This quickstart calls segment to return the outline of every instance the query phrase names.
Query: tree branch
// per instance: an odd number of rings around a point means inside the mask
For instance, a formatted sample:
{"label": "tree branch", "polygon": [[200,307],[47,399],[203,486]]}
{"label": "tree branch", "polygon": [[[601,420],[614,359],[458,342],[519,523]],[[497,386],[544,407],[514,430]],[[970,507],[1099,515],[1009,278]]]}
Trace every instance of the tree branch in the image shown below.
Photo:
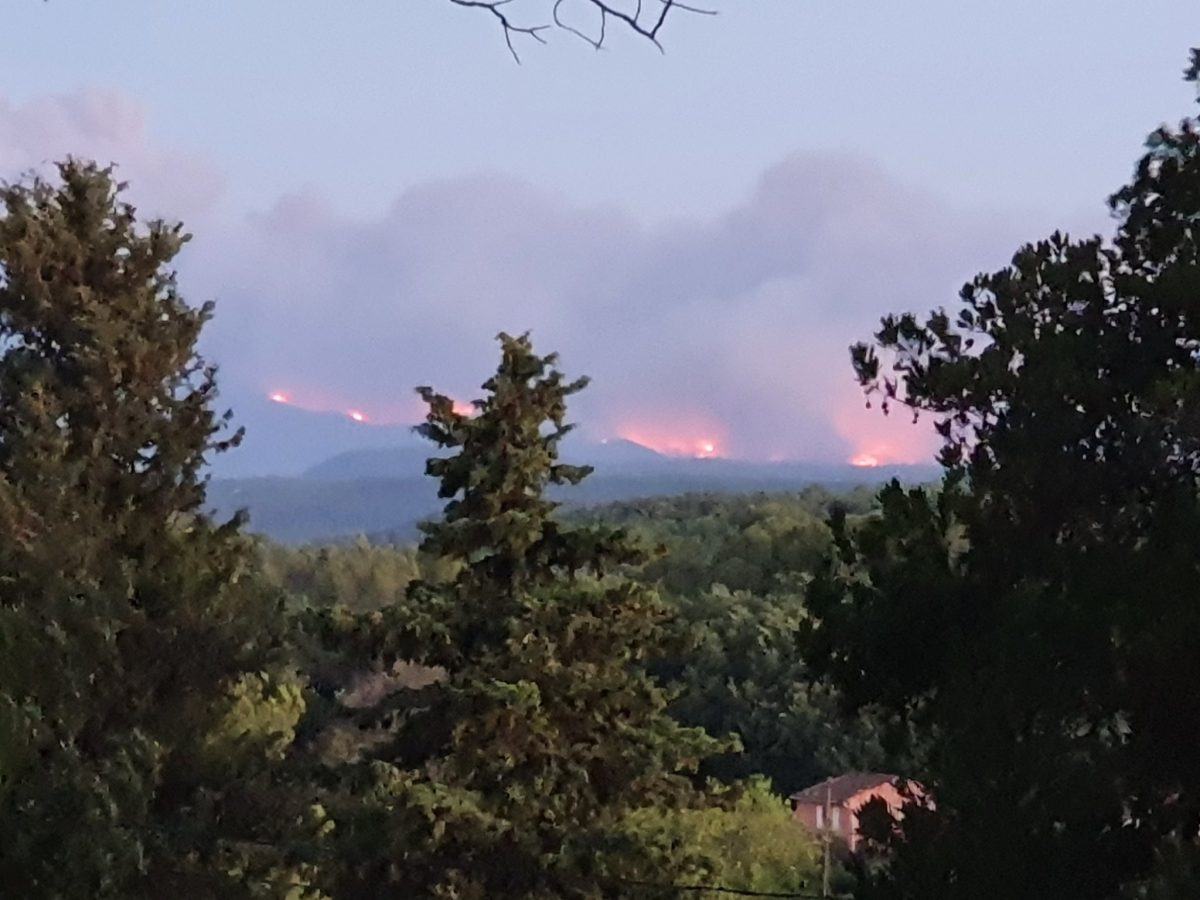
{"label": "tree branch", "polygon": [[543,44],[547,42],[540,32],[547,30],[548,25],[518,26],[513,24],[501,7],[507,4],[512,0],[449,0],[453,4],[465,7],[473,7],[487,10],[500,22],[507,46],[515,61],[519,64],[520,58],[513,44],[512,38],[514,34],[531,37]]}
{"label": "tree branch", "polygon": [[[448,0],[455,5],[486,10],[500,23],[508,49],[519,64],[520,58],[514,46],[514,36],[531,37],[544,45],[547,41],[543,33],[554,26],[581,39],[597,50],[602,49],[608,36],[610,20],[620,24],[636,35],[650,41],[662,52],[663,48],[658,36],[669,16],[675,11],[712,16],[717,14],[716,10],[703,8],[676,0],[636,0],[622,8],[615,5],[616,0],[553,0],[548,16],[550,23],[527,25],[517,25],[503,8],[513,0]],[[563,18],[562,11],[571,4],[589,7],[599,13],[599,22],[595,32],[589,33],[571,24]]]}

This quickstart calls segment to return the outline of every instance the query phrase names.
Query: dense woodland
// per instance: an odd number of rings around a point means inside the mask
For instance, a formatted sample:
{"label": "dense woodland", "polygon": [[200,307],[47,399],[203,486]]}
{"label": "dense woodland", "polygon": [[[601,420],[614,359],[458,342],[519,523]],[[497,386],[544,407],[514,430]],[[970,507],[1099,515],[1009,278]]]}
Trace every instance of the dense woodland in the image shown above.
{"label": "dense woodland", "polygon": [[[797,495],[690,495],[615,504],[564,516],[571,525],[621,527],[650,557],[626,573],[631,580],[655,588],[672,613],[669,628],[680,651],[659,655],[651,669],[677,692],[668,710],[681,723],[705,728],[712,735],[736,735],[739,749],[707,758],[700,771],[726,782],[756,775],[767,775],[777,792],[785,795],[841,771],[878,768],[887,761],[879,745],[877,727],[870,716],[844,717],[828,684],[813,684],[795,647],[804,612],[804,588],[831,550],[831,533],[825,523],[832,508],[862,515],[872,508],[872,493],[865,489],[841,496],[816,487]],[[343,606],[358,612],[381,610],[395,602],[415,580],[444,581],[448,575],[444,562],[409,547],[376,546],[362,539],[350,545],[293,549],[266,544],[261,548],[263,573],[301,606],[320,608]]]}
{"label": "dense woodland", "polygon": [[869,494],[672,498],[563,513],[547,496],[586,479],[590,470],[558,459],[571,397],[586,387],[523,336],[499,335],[499,361],[469,415],[431,387],[420,388],[444,514],[424,525],[419,546],[271,547],[207,513],[205,465],[241,439],[218,402],[215,368],[195,351],[212,307],[187,304],[171,268],[188,237],[178,224],[139,221],[109,170],[77,159],[0,188],[0,877],[5,896],[36,898],[577,898],[816,894],[820,887],[820,848],[790,820],[781,795],[831,772],[884,767],[918,780],[936,801],[866,818],[870,857],[847,860],[831,889],[866,899],[1183,898],[1200,894],[1200,484],[1200,245],[1200,125],[1190,120],[1154,133],[1130,183],[1112,196],[1115,235],[1077,240],[1058,234],[1018,249],[1009,268],[971,280],[956,304],[924,316],[898,314],[852,353],[854,370],[873,402],[933,422],[943,440],[941,484]]}

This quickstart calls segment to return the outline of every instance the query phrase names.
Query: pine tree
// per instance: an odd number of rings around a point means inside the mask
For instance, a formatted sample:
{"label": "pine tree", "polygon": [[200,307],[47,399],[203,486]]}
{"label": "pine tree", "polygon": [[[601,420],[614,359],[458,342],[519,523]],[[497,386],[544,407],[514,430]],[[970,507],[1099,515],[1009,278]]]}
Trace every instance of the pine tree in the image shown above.
{"label": "pine tree", "polygon": [[0,880],[6,894],[31,898],[219,897],[270,895],[272,880],[297,880],[260,851],[266,817],[249,783],[278,753],[278,736],[297,720],[304,704],[296,685],[271,668],[269,654],[275,611],[272,598],[247,577],[248,554],[237,521],[217,525],[203,515],[205,459],[237,442],[214,412],[214,370],[194,350],[212,306],[189,307],[178,292],[170,263],[188,238],[179,226],[156,221],[141,227],[108,169],[68,160],[54,182],[35,177],[0,189],[0,640]]}
{"label": "pine tree", "polygon": [[617,566],[645,561],[645,556],[620,530],[564,527],[553,516],[558,504],[544,496],[548,488],[575,485],[592,473],[592,468],[558,462],[559,443],[574,427],[565,423],[567,398],[588,386],[588,378],[567,382],[555,367],[557,356],[537,357],[527,337],[500,336],[502,360],[496,374],[481,386],[488,396],[475,402],[472,414],[457,411],[452,400],[428,387],[417,389],[430,411],[419,432],[440,447],[458,451],[451,457],[430,459],[426,473],[440,480],[439,496],[448,499],[443,520],[423,524],[422,552],[459,564],[455,593],[472,605],[471,620],[497,626],[498,632],[477,634],[472,626],[458,636],[457,653],[469,656],[476,640],[485,641],[504,631],[506,615],[527,593],[587,574],[599,576]]}
{"label": "pine tree", "polygon": [[[645,663],[664,649],[668,612],[653,591],[620,576],[618,567],[639,560],[640,552],[620,530],[566,527],[555,518],[547,487],[576,484],[591,470],[558,462],[559,443],[572,427],[565,423],[566,402],[587,380],[565,381],[553,356],[537,356],[527,336],[500,336],[503,359],[471,414],[458,413],[450,399],[428,388],[418,389],[430,408],[422,433],[453,455],[428,462],[428,473],[441,479],[441,496],[448,499],[443,520],[426,526],[423,550],[457,563],[457,575],[449,585],[415,585],[409,592],[407,614],[427,643],[422,661],[444,666],[449,675],[440,688],[441,702],[406,720],[388,761],[375,767],[374,810],[343,829],[357,844],[347,896],[417,896],[549,898],[655,895],[644,883],[671,884],[689,864],[677,851],[639,841],[628,817],[640,806],[693,804],[698,798],[687,775],[718,744],[698,729],[683,729],[664,713],[669,696],[645,671]],[[384,821],[385,848],[405,848],[403,861],[381,859],[369,840]],[[405,739],[413,730],[439,738],[421,757]]]}

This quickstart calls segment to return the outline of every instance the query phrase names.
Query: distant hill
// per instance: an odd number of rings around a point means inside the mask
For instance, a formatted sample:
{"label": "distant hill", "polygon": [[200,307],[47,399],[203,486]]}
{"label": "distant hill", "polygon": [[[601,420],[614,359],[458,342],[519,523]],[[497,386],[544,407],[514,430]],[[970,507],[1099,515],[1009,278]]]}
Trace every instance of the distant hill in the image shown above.
{"label": "distant hill", "polygon": [[[348,480],[364,478],[408,478],[424,476],[426,459],[440,454],[439,449],[424,440],[399,445],[375,448],[361,448],[339,453],[304,470],[301,477],[322,480]],[[592,443],[578,438],[567,438],[562,449],[562,459],[569,463],[591,465],[599,471],[647,471],[665,468],[680,462],[629,440],[617,439]]]}
{"label": "distant hill", "polygon": [[[393,541],[415,540],[417,522],[437,515],[444,503],[436,497],[436,481],[423,475],[425,462],[434,447],[409,443],[398,446],[343,451],[302,470],[300,476],[226,479],[218,478],[210,484],[209,503],[219,515],[226,516],[243,507],[250,512],[250,530],[289,544],[339,540],[359,534],[385,534]],[[615,501],[700,492],[733,493],[786,493],[818,484],[834,490],[880,484],[894,476],[909,484],[933,480],[939,475],[934,466],[897,466],[866,469],[834,464],[761,463],[721,459],[686,459],[667,457],[625,440],[590,445],[579,440],[564,448],[564,460],[595,465],[596,472],[579,486],[554,491],[555,498],[574,507]]]}
{"label": "distant hill", "polygon": [[416,537],[416,523],[437,513],[441,506],[434,481],[424,477],[401,479],[363,479],[340,481],[300,478],[261,478],[214,480],[209,486],[209,504],[220,517],[227,517],[240,509],[248,509],[250,516],[249,530],[285,544],[328,542],[360,534],[395,532],[406,540]]}
{"label": "distant hill", "polygon": [[619,466],[660,463],[669,464],[671,459],[645,446],[626,439],[617,438],[584,445],[568,442],[564,448],[564,458],[573,463],[597,466]]}
{"label": "distant hill", "polygon": [[408,425],[378,425],[355,422],[343,413],[310,411],[262,398],[242,398],[230,401],[236,414],[232,424],[245,427],[245,435],[241,446],[212,460],[211,472],[215,478],[234,478],[299,475],[331,457],[344,452],[403,447],[426,450],[428,445],[416,435]]}
{"label": "distant hill", "polygon": [[301,476],[306,479],[325,481],[342,481],[362,479],[407,479],[424,477],[426,461],[437,454],[435,448],[426,443],[420,445],[388,447],[383,449],[359,449],[340,453],[306,469]]}
{"label": "distant hill", "polygon": [[[324,480],[345,480],[363,478],[403,478],[424,476],[424,462],[437,449],[415,434],[412,425],[383,425],[356,422],[344,413],[313,411],[259,397],[240,397],[229,400],[235,411],[234,426],[245,426],[245,436],[240,447],[211,460],[211,474],[217,479],[239,479],[259,477],[294,476]],[[574,433],[563,444],[564,460],[607,467],[671,461],[649,448],[621,438],[592,443]]]}

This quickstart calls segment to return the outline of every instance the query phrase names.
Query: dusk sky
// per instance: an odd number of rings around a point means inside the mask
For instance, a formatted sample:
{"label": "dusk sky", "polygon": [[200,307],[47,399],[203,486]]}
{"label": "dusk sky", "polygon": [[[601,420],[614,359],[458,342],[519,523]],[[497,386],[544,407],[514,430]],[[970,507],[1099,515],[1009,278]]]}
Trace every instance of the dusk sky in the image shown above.
{"label": "dusk sky", "polygon": [[[953,304],[959,286],[977,271],[1002,266],[1019,243],[1055,229],[1108,230],[1104,198],[1127,178],[1147,131],[1188,114],[1196,95],[1179,77],[1200,25],[1196,0],[911,0],[901,3],[818,0],[717,0],[718,17],[675,15],[661,34],[667,53],[615,29],[602,53],[559,31],[546,46],[519,40],[517,66],[490,16],[438,0],[191,0],[7,0],[0,15],[0,178],[72,153],[116,163],[144,211],[184,219],[197,237],[180,262],[185,296],[218,302],[205,350],[220,366],[225,399],[236,408],[278,391],[312,409],[361,410],[370,422],[412,421],[420,413],[411,387],[426,382],[468,398],[495,364],[495,332],[532,330],[538,348],[560,350],[566,371],[594,377],[573,414],[594,437],[621,435],[680,454],[712,441],[720,454],[765,459],[925,461],[932,445],[925,430],[866,409],[850,374],[846,346],[870,333],[881,313]],[[514,0],[509,15],[533,19],[543,4]]]}

